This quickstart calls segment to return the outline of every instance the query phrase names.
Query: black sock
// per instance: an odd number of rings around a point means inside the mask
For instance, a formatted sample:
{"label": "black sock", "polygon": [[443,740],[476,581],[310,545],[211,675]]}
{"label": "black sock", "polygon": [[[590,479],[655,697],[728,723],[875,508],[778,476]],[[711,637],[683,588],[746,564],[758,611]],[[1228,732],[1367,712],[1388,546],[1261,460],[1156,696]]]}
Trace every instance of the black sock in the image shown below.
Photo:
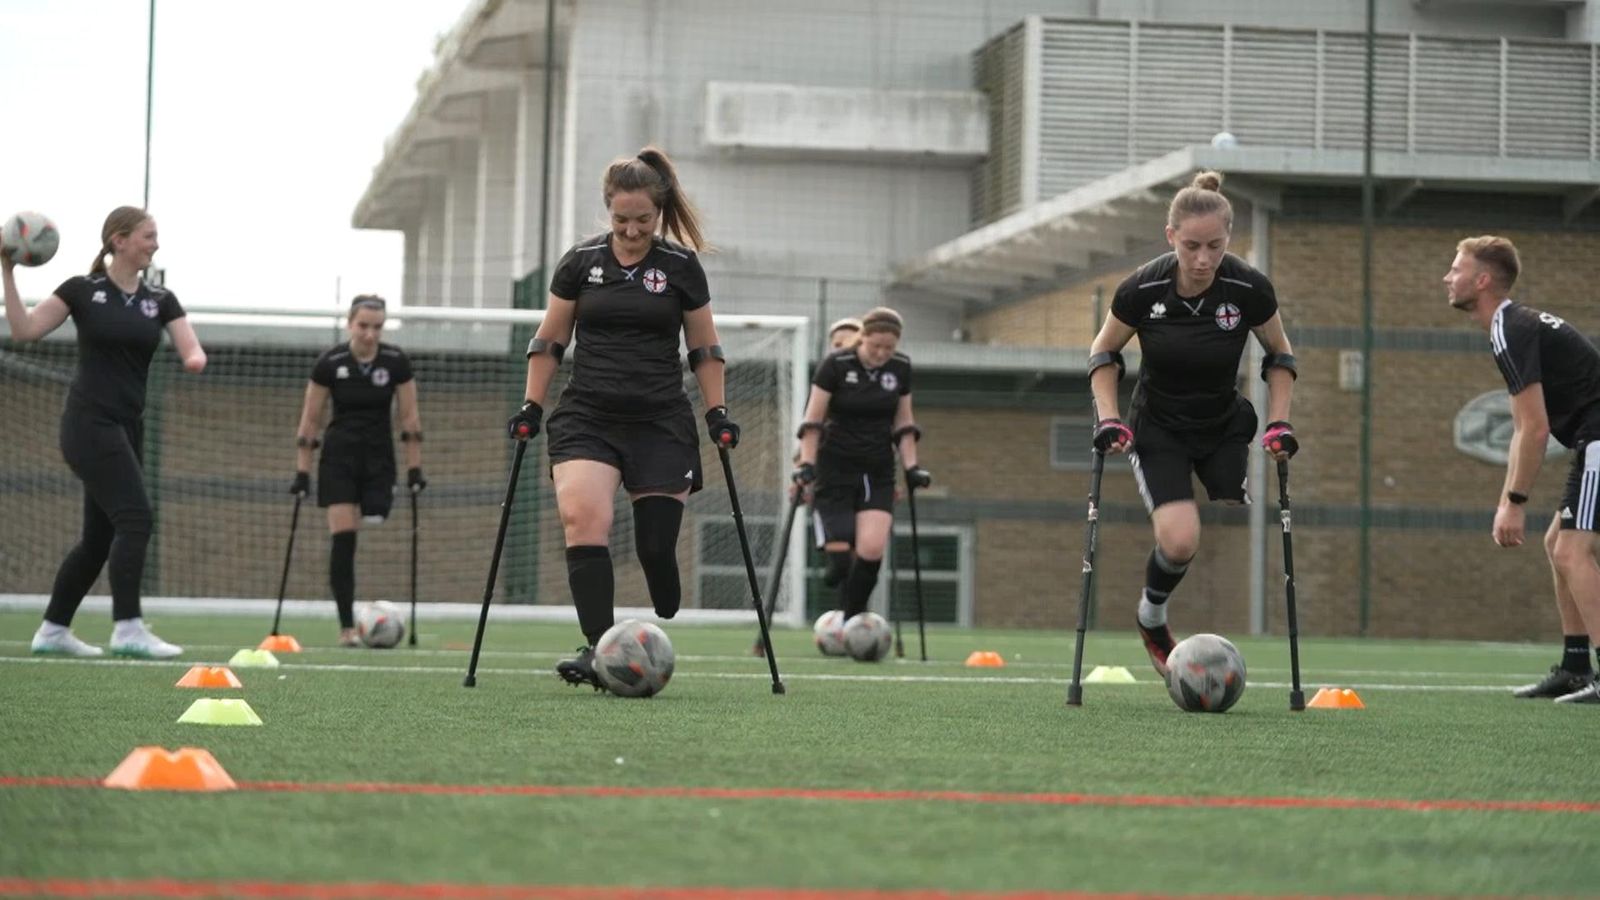
{"label": "black sock", "polygon": [[1164,604],[1186,573],[1190,561],[1173,562],[1164,555],[1158,546],[1152,549],[1147,561],[1144,597],[1156,605]]}
{"label": "black sock", "polygon": [[335,601],[341,628],[353,628],[355,623],[353,609],[355,593],[355,574],[354,563],[357,540],[357,531],[341,531],[331,535],[329,582]]}
{"label": "black sock", "polygon": [[844,613],[846,620],[866,610],[873,590],[877,583],[882,560],[868,560],[857,555],[842,586],[844,591],[845,600]]}
{"label": "black sock", "polygon": [[825,551],[826,559],[826,565],[822,581],[823,585],[830,588],[839,586],[847,577],[853,557],[852,551],[848,550],[831,550]]}
{"label": "black sock", "polygon": [[648,591],[657,615],[666,619],[674,618],[681,605],[681,586],[677,555],[677,544],[685,505],[673,497],[650,495],[633,502],[636,554],[645,575]]}
{"label": "black sock", "polygon": [[565,548],[570,587],[579,619],[580,627],[589,646],[595,646],[601,637],[614,623],[614,573],[608,546],[583,545]]}
{"label": "black sock", "polygon": [[1575,674],[1587,674],[1595,670],[1591,666],[1589,655],[1589,640],[1586,633],[1576,635],[1564,635],[1564,647],[1561,668]]}

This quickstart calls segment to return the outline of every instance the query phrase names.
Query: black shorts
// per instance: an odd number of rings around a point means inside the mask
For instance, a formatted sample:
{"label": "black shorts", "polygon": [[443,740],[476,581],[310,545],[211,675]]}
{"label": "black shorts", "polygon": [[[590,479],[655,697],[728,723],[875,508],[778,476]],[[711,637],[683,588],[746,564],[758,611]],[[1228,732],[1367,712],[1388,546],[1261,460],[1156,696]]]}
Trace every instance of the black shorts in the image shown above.
{"label": "black shorts", "polygon": [[391,511],[396,480],[396,467],[392,446],[385,453],[380,447],[362,451],[337,447],[332,453],[326,447],[319,460],[317,480],[317,501],[319,508],[339,504],[358,504],[362,517],[386,519]]}
{"label": "black shorts", "polygon": [[1597,495],[1600,495],[1600,441],[1581,441],[1573,452],[1565,487],[1557,514],[1562,530],[1600,531],[1596,521]]}
{"label": "black shorts", "polygon": [[892,456],[888,463],[866,465],[855,461],[833,458],[823,454],[818,458],[817,479],[813,495],[813,526],[819,547],[829,542],[855,543],[855,515],[861,511],[874,510],[892,513],[896,483]]}
{"label": "black shorts", "polygon": [[547,444],[551,466],[571,460],[591,460],[609,465],[621,471],[623,488],[630,493],[655,493],[676,494],[687,490],[692,493],[703,489],[703,480],[698,443],[699,433],[693,412],[687,405],[660,418],[643,421],[620,421],[608,418],[579,404],[562,402],[546,422]]}
{"label": "black shorts", "polygon": [[1250,502],[1247,487],[1249,447],[1257,428],[1257,417],[1250,403],[1241,396],[1232,417],[1220,426],[1209,431],[1175,431],[1159,426],[1140,410],[1133,418],[1134,445],[1129,455],[1140,493],[1149,513],[1167,503],[1194,499],[1192,476],[1198,475],[1212,501]]}

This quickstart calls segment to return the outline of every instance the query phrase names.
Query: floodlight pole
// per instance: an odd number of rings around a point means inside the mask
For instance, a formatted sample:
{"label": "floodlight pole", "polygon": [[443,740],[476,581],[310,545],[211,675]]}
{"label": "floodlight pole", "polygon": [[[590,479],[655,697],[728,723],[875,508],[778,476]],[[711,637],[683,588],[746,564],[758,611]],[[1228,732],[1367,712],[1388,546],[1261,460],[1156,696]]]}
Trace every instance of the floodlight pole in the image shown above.
{"label": "floodlight pole", "polygon": [[155,34],[156,0],[149,0],[147,54],[146,105],[144,148],[143,208],[148,210],[150,195],[150,172],[153,96],[154,43]]}

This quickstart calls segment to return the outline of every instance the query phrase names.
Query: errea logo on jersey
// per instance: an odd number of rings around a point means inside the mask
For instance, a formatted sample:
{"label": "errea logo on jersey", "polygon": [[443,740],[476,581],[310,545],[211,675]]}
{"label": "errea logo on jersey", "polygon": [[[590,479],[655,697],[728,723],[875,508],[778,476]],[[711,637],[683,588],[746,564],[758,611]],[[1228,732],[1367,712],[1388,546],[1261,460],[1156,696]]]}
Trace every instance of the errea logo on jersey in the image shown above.
{"label": "errea logo on jersey", "polygon": [[104,290],[96,290],[91,297],[91,303],[105,304],[108,298]]}
{"label": "errea logo on jersey", "polygon": [[588,277],[588,283],[593,284],[599,284],[603,283],[603,268],[600,266],[594,266],[589,270]]}
{"label": "errea logo on jersey", "polygon": [[1160,319],[1165,317],[1166,313],[1166,307],[1164,303],[1158,301],[1152,305],[1149,316],[1150,319]]}

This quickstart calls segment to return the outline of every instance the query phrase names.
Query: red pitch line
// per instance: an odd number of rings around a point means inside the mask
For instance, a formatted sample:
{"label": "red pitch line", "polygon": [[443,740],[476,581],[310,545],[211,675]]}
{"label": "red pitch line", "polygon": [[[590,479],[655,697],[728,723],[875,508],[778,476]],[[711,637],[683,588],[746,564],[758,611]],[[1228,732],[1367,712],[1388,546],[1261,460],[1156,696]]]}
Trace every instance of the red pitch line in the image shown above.
{"label": "red pitch line", "polygon": [[[1479,812],[1600,813],[1600,802],[1586,801],[1406,799],[1330,797],[1111,795],[1079,793],[1042,793],[784,788],[760,788],[441,784],[368,782],[335,783],[268,781],[242,781],[237,784],[239,790],[261,792],[398,794],[464,796],[600,797],[742,800],[792,799],[858,802],[933,802],[1008,805],[1238,809],[1373,810],[1419,812],[1452,811]],[[98,779],[77,778],[0,776],[0,788],[33,787],[98,787]]]}
{"label": "red pitch line", "polygon": [[[1138,893],[1098,893],[1069,891],[965,892],[920,889],[904,890],[838,890],[714,887],[639,887],[433,883],[407,884],[388,882],[305,883],[258,881],[192,881],[168,879],[38,879],[0,878],[0,896],[78,897],[152,897],[164,900],[222,897],[280,900],[477,900],[1133,900],[1137,898],[1181,897],[1185,900],[1208,900],[1222,895],[1173,895]],[[1309,895],[1254,895],[1256,900],[1333,900]]]}

